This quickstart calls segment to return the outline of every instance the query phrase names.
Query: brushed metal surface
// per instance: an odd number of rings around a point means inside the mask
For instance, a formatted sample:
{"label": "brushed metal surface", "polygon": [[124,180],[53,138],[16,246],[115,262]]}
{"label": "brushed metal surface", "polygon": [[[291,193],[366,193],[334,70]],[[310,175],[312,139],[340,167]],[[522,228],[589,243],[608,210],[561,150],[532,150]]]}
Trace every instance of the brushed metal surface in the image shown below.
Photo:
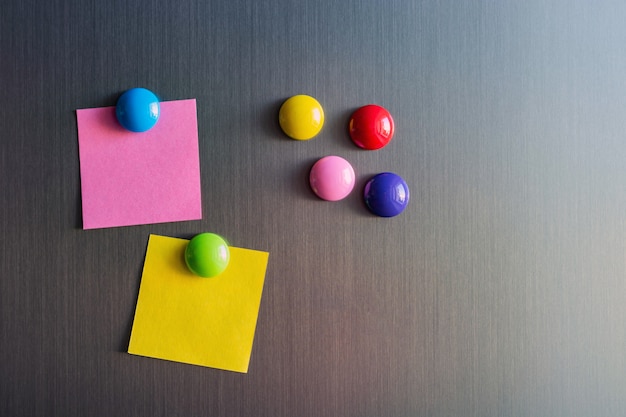
{"label": "brushed metal surface", "polygon": [[[626,53],[626,6],[623,2],[551,1],[364,1],[256,2],[248,0],[168,2],[6,0],[0,14],[0,193],[0,257],[0,415],[5,416],[547,416],[626,416]],[[234,245],[271,252],[249,373],[245,375],[126,355],[148,234],[188,237],[205,230],[221,233]],[[119,92],[136,85],[150,88],[165,100],[197,98],[204,217],[201,221],[82,231],[75,108],[113,105]],[[333,154],[349,159],[357,172],[357,189],[345,200],[332,204],[318,200],[307,186],[308,169],[317,158]],[[352,110],[372,102],[388,107],[396,122],[396,136],[388,147],[372,152],[356,149],[347,136],[347,122]],[[369,215],[359,194],[367,178],[384,170],[403,175],[411,189],[411,204],[400,216],[386,220]],[[301,93],[314,95],[324,106],[327,123],[319,136],[308,142],[291,141],[278,128],[277,111],[284,98]]]}

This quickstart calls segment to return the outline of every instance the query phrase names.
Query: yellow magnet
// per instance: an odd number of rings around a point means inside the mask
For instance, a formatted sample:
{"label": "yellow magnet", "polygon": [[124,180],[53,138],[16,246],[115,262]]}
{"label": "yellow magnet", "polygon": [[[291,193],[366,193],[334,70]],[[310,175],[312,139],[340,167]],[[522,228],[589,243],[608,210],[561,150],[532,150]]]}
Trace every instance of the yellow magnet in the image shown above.
{"label": "yellow magnet", "polygon": [[324,112],[320,103],[313,97],[306,95],[295,95],[286,100],[281,107],[279,111],[279,124],[286,135],[297,140],[308,140],[316,136],[321,130],[324,123]]}

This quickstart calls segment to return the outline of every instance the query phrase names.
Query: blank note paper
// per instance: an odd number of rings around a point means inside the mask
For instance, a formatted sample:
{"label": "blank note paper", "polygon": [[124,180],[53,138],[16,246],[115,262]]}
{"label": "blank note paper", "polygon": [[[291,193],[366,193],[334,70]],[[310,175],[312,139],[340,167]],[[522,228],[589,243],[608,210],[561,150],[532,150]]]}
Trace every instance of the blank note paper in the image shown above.
{"label": "blank note paper", "polygon": [[115,107],[109,107],[77,110],[78,134],[83,216],[83,229],[90,229],[202,219],[196,99],[184,100],[161,102],[161,111],[158,122],[151,130],[141,133],[130,132],[122,128],[115,116]]}
{"label": "blank note paper", "polygon": [[183,256],[188,240],[152,235],[149,239],[128,352],[132,354],[245,373],[249,364],[269,253],[254,250],[230,247],[230,261],[226,270],[215,278],[201,278],[191,273],[186,266]]}

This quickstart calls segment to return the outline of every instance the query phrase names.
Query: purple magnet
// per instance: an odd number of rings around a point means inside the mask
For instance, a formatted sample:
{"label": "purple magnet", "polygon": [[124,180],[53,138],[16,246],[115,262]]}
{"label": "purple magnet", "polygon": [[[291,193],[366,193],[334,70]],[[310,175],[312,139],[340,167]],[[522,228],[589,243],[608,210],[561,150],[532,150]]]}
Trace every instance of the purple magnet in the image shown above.
{"label": "purple magnet", "polygon": [[399,175],[388,172],[378,174],[369,180],[365,186],[364,191],[364,199],[367,206],[371,212],[381,217],[392,217],[401,213],[406,207],[409,201],[409,189],[405,181]]}

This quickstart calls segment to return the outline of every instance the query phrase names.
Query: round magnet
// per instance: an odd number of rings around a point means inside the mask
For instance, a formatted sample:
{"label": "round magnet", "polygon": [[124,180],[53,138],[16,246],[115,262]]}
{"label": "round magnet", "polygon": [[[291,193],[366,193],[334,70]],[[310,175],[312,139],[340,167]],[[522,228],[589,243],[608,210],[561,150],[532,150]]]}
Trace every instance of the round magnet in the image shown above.
{"label": "round magnet", "polygon": [[384,172],[376,175],[367,182],[364,188],[364,199],[367,206],[371,212],[381,217],[392,217],[401,213],[407,207],[409,200],[409,189],[407,184],[399,175],[389,172]]}
{"label": "round magnet", "polygon": [[225,240],[219,235],[212,233],[202,233],[193,237],[189,242],[185,251],[185,261],[189,269],[195,274],[201,277],[214,277],[219,275],[227,268],[230,258],[229,247]]}
{"label": "round magnet", "polygon": [[144,88],[133,88],[124,92],[119,98],[116,105],[116,117],[120,124],[126,129],[133,132],[144,132],[150,130],[157,123],[160,113],[160,105],[157,96],[152,92]]}
{"label": "round magnet", "polygon": [[320,103],[313,97],[306,95],[295,95],[286,100],[282,105],[279,111],[279,124],[286,135],[297,140],[309,140],[318,134],[322,129],[324,122],[324,112]]}
{"label": "round magnet", "polygon": [[390,113],[383,107],[374,104],[370,104],[357,109],[352,115],[349,122],[349,133],[352,140],[357,146],[367,150],[377,150],[387,145],[392,139],[394,132],[394,122]]}
{"label": "round magnet", "polygon": [[354,187],[355,181],[355,173],[350,163],[346,160],[338,156],[327,156],[318,160],[311,169],[309,178],[311,187],[315,194],[322,199],[329,201],[338,201],[348,196]]}

